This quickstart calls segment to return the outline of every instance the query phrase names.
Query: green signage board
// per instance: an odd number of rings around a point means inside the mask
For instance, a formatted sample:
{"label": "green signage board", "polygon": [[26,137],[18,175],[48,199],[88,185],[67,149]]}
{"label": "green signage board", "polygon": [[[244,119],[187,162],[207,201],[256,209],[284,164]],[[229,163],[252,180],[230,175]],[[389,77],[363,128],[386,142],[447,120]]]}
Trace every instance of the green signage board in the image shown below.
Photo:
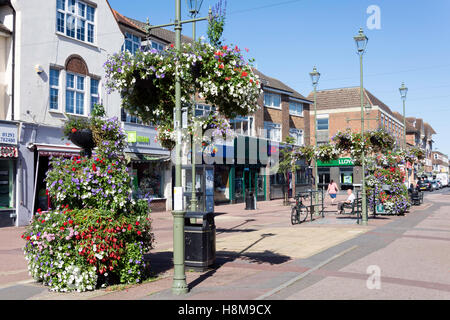
{"label": "green signage board", "polygon": [[128,138],[128,143],[150,143],[150,138],[145,136],[139,136],[136,131],[126,131]]}
{"label": "green signage board", "polygon": [[328,162],[317,161],[318,168],[319,167],[323,167],[342,166],[354,166],[354,163],[352,159],[350,158],[340,158],[336,160],[332,160]]}

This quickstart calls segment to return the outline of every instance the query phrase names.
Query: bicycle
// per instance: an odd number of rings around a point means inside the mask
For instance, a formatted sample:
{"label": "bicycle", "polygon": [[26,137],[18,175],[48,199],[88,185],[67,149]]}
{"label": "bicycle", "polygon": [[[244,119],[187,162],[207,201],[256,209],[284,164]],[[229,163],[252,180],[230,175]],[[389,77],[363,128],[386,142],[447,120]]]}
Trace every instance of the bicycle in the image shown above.
{"label": "bicycle", "polygon": [[309,214],[309,210],[308,207],[303,204],[302,198],[306,198],[309,196],[307,195],[302,195],[298,194],[295,199],[296,201],[295,205],[292,206],[291,213],[291,224],[293,225],[301,223],[299,222],[304,222],[307,218]]}

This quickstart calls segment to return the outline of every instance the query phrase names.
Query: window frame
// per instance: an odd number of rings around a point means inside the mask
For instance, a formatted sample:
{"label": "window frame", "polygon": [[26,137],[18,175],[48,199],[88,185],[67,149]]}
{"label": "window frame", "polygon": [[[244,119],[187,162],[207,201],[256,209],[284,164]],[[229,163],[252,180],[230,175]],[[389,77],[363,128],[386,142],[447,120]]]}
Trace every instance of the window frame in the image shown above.
{"label": "window frame", "polygon": [[[304,144],[304,131],[301,129],[294,128],[290,128],[289,131],[289,135],[293,138],[294,138],[296,142],[295,145],[299,146],[303,146]],[[301,141],[299,144],[298,139],[300,135],[301,139]],[[295,137],[291,134],[295,134],[296,135]]]}
{"label": "window frame", "polygon": [[[281,94],[276,93],[267,91],[265,93],[264,91],[263,102],[264,106],[269,108],[278,109],[276,110],[281,110],[282,108]],[[271,96],[275,96],[279,97],[279,106],[270,105],[266,104],[266,95]],[[273,102],[272,98],[271,101],[272,102]]]}
{"label": "window frame", "polygon": [[[282,142],[282,124],[265,121],[264,122],[264,128],[266,131],[266,139],[273,141]],[[279,139],[272,139],[271,136],[270,131],[274,129],[279,129]]]}
{"label": "window frame", "polygon": [[[86,85],[86,79],[88,79],[88,76],[68,71],[66,71],[65,94],[65,113],[72,115],[79,116],[87,116],[86,99],[86,92],[87,94]],[[67,109],[68,104],[67,103],[67,91],[71,91],[74,92],[73,101],[74,112],[69,112]],[[83,113],[77,113],[77,93],[82,93],[83,95]],[[74,76],[74,87],[72,88],[68,88],[68,83],[67,83],[69,74]],[[78,88],[78,77],[82,77],[83,79],[83,90],[79,89]]]}
{"label": "window frame", "polygon": [[[61,69],[53,67],[50,67],[49,72],[49,111],[56,112],[61,110],[60,92],[61,90]],[[57,96],[56,94],[57,100],[56,99],[57,107],[58,108],[52,108],[52,90],[57,90]],[[56,85],[52,85],[52,71],[54,71],[58,73],[58,84]]]}
{"label": "window frame", "polygon": [[[128,50],[131,54],[135,55],[135,54],[138,50],[142,50],[142,40],[139,36],[129,32],[125,32],[124,37],[123,51],[127,51]],[[131,51],[127,49],[127,41],[131,43],[132,49]],[[134,40],[137,39],[138,39],[138,41]]]}
{"label": "window frame", "polygon": [[[96,33],[95,35],[96,25],[97,7],[87,2],[79,0],[56,0],[56,21],[55,25],[56,29],[56,33],[87,44],[96,45]],[[69,33],[69,28],[68,17],[72,17],[74,26]],[[63,31],[61,29],[59,15],[63,15],[63,24],[62,22]],[[92,20],[90,19],[91,15],[88,13],[93,9]],[[62,3],[63,8],[59,8],[58,3]],[[90,36],[91,31],[90,27],[93,27],[92,36]],[[83,29],[80,28],[79,24],[83,24]],[[73,3],[73,11],[72,8],[71,3]],[[83,11],[80,9],[84,7]]]}
{"label": "window frame", "polygon": [[[290,100],[292,101],[289,101],[289,114],[295,116],[303,117],[304,115],[304,104],[300,102],[294,101]],[[298,110],[297,110],[294,112],[291,107],[292,104],[294,104],[301,107],[301,114],[298,113]]]}
{"label": "window frame", "polygon": [[[90,107],[90,111],[91,113],[94,105],[93,102],[93,98],[97,100],[97,102],[95,103],[99,104],[100,102],[100,79],[92,77],[90,77],[89,80],[89,94],[90,98],[89,103]],[[97,81],[97,89],[96,93],[93,93],[92,90],[92,85],[93,81]]]}
{"label": "window frame", "polygon": [[[316,122],[317,131],[328,131],[329,129],[329,117],[317,117]],[[319,121],[321,120],[326,120],[327,122],[327,128],[325,129],[320,129],[319,126]]]}

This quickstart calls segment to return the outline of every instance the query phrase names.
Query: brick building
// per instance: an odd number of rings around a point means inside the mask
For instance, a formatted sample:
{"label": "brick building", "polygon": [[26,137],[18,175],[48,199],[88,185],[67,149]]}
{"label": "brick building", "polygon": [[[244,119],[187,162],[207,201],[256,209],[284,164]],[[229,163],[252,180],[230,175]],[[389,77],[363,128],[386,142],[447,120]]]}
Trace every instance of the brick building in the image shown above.
{"label": "brick building", "polygon": [[[350,129],[354,132],[361,132],[361,100],[360,87],[348,87],[346,88],[323,90],[317,91],[317,123],[314,124],[313,108],[311,109],[310,124],[311,132],[310,143],[314,144],[315,139],[314,134],[314,126],[317,125],[317,144],[329,143],[333,136],[339,131]],[[363,94],[365,108],[364,113],[364,126],[365,131],[384,128],[393,135],[398,143],[402,142],[403,136],[403,121],[399,120],[389,107],[376,97],[365,88]],[[360,167],[353,166],[351,159],[344,157],[335,162],[328,164],[319,163],[319,186],[324,187],[332,180],[338,183],[341,189],[360,187],[362,178]],[[310,92],[308,99],[313,100],[315,95]]]}

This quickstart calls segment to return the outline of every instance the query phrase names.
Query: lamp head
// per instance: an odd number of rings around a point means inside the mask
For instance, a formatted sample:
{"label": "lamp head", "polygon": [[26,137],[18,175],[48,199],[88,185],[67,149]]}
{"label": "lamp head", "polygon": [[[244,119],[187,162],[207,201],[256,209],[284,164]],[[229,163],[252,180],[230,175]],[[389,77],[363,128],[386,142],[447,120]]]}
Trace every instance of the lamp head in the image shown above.
{"label": "lamp head", "polygon": [[358,54],[362,55],[365,52],[368,40],[368,38],[364,33],[362,28],[360,28],[359,33],[358,35],[354,36],[355,44],[356,42],[357,50]]}
{"label": "lamp head", "polygon": [[203,0],[186,0],[187,3],[189,8],[189,13],[190,13],[192,17],[196,17],[200,10],[203,2]]}
{"label": "lamp head", "polygon": [[400,94],[402,99],[405,100],[406,98],[406,94],[407,96],[408,89],[403,82],[402,85],[399,89]]}
{"label": "lamp head", "polygon": [[320,78],[320,74],[317,70],[315,66],[314,66],[313,70],[310,74],[310,75],[312,82],[313,86],[316,86],[317,85]]}

